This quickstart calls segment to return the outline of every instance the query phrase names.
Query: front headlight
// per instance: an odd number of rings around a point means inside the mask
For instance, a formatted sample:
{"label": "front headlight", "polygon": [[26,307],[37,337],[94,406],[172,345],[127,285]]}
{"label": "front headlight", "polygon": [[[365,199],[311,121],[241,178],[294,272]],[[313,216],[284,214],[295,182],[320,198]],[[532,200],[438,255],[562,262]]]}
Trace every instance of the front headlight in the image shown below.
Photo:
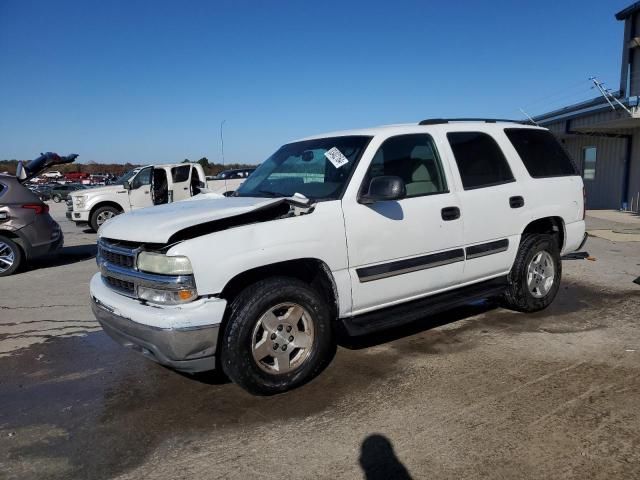
{"label": "front headlight", "polygon": [[152,303],[161,304],[174,305],[189,302],[197,298],[198,294],[195,288],[184,288],[177,290],[171,290],[157,289],[144,286],[138,286],[138,298]]}
{"label": "front headlight", "polygon": [[72,197],[74,200],[74,205],[76,208],[81,209],[85,207],[86,203],[87,196],[85,195],[81,195]]}
{"label": "front headlight", "polygon": [[184,256],[169,256],[162,254],[142,251],[138,256],[137,265],[138,269],[145,272],[169,275],[185,275],[192,274],[192,267],[188,258]]}

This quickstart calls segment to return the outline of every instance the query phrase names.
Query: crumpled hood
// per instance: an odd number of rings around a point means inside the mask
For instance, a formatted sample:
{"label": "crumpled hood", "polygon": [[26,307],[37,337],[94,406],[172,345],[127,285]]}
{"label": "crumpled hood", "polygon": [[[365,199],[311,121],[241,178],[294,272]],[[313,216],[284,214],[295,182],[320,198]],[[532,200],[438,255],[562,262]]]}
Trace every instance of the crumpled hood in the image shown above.
{"label": "crumpled hood", "polygon": [[204,199],[197,201],[185,201],[140,209],[116,217],[106,222],[100,229],[98,234],[102,237],[135,242],[156,243],[166,243],[173,234],[189,227],[258,210],[282,202],[282,198],[223,197],[219,198]]}

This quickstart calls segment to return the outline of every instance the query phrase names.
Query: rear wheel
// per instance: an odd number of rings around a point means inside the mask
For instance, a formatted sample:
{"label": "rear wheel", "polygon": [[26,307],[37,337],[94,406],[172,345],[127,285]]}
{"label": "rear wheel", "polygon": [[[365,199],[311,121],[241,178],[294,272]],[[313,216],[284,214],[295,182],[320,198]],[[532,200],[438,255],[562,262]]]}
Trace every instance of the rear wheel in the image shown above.
{"label": "rear wheel", "polygon": [[104,206],[95,210],[91,216],[90,221],[90,225],[93,230],[97,232],[101,225],[105,223],[108,220],[114,217],[121,212],[114,207],[110,206]]}
{"label": "rear wheel", "polygon": [[558,292],[562,271],[562,266],[559,248],[555,238],[549,234],[524,235],[510,275],[510,283],[504,297],[505,307],[522,312],[533,312],[541,310],[550,305]]}
{"label": "rear wheel", "polygon": [[260,395],[270,395],[284,392],[302,385],[318,375],[330,362],[335,352],[336,346],[332,335],[330,311],[322,295],[307,284],[294,278],[273,277],[249,286],[238,295],[231,304],[227,325],[223,334],[220,357],[223,370],[228,377],[250,393]]}
{"label": "rear wheel", "polygon": [[6,237],[0,235],[0,277],[4,276],[8,276],[14,273],[20,266],[23,260],[23,256],[22,251],[18,245],[12,240]]}
{"label": "rear wheel", "polygon": [[61,199],[61,196],[59,194],[55,194],[52,196],[52,200],[56,203],[60,203]]}

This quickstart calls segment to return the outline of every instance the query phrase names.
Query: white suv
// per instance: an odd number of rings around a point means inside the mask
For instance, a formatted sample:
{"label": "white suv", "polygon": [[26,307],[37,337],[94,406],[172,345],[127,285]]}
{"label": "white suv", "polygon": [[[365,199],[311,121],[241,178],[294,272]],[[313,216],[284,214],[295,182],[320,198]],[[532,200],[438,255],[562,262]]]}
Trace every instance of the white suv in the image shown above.
{"label": "white suv", "polygon": [[585,241],[583,182],[569,157],[547,129],[506,121],[425,120],[419,123],[331,133],[286,144],[258,167],[233,196],[172,204],[132,212],[113,219],[99,230],[98,272],[90,282],[94,313],[109,335],[161,364],[189,373],[220,367],[231,379],[253,394],[274,394],[302,385],[323,370],[335,354],[335,329],[341,324],[350,335],[359,335],[413,321],[458,304],[488,297],[500,297],[506,307],[530,313],[548,307],[558,291],[561,275],[561,254],[579,249]]}

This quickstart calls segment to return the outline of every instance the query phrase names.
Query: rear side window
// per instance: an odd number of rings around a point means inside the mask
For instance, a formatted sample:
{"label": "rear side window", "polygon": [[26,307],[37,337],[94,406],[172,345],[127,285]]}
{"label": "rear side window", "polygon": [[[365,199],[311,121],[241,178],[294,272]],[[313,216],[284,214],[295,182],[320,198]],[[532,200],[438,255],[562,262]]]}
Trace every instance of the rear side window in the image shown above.
{"label": "rear side window", "polygon": [[537,178],[578,175],[577,169],[568,155],[556,139],[550,132],[542,130],[510,128],[504,131],[518,153],[531,177]]}
{"label": "rear side window", "polygon": [[446,135],[452,148],[465,191],[466,190],[492,186],[514,181],[513,175],[502,151],[496,142],[490,135],[480,132],[451,132]]}
{"label": "rear side window", "polygon": [[191,167],[189,164],[184,166],[174,167],[171,169],[172,181],[176,183],[188,181]]}

